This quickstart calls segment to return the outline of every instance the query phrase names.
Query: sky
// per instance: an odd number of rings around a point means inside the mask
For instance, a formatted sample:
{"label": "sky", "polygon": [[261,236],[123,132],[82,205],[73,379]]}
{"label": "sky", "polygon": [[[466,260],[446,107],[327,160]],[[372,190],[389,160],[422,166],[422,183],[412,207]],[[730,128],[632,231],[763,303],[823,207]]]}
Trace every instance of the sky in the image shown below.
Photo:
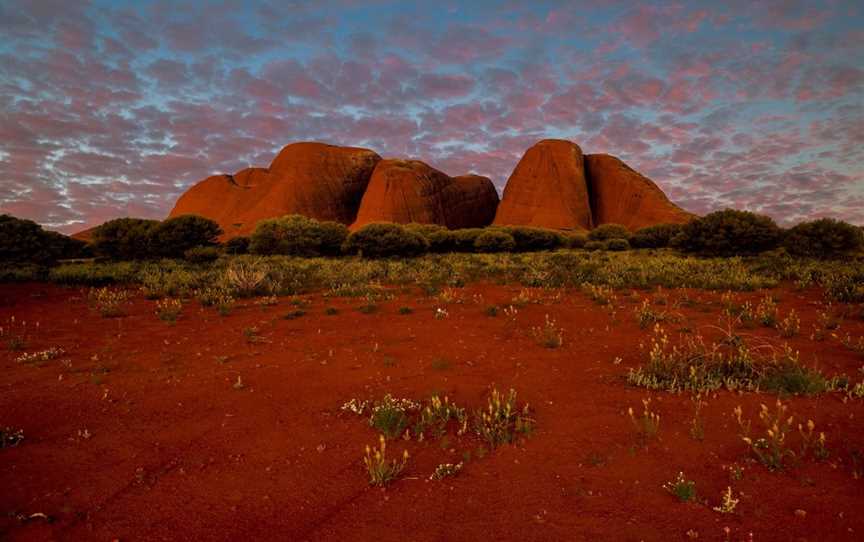
{"label": "sky", "polygon": [[383,156],[419,159],[453,176],[472,172],[489,176],[501,191],[522,153],[540,138],[563,138],[577,142],[585,153],[612,153],[652,179],[679,205],[699,215],[729,206],[764,213],[785,225],[826,215],[864,225],[864,5],[859,1],[746,0],[661,2],[620,2],[609,0],[449,1],[317,0],[309,2],[230,0],[204,2],[97,0],[0,0],[0,212],[34,220],[49,228],[70,233],[122,216],[165,218],[182,191],[209,175],[269,164],[280,148],[296,140],[369,147]]}

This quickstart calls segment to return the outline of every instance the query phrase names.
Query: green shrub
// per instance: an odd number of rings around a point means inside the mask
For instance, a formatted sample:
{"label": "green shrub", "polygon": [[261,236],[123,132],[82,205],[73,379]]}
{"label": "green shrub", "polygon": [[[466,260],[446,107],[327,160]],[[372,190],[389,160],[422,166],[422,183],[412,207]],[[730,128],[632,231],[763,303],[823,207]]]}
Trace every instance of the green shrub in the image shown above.
{"label": "green shrub", "polygon": [[454,252],[456,245],[456,240],[453,232],[445,227],[434,224],[425,224],[411,223],[403,226],[409,231],[419,234],[425,238],[429,245],[428,251],[434,253],[439,253]]}
{"label": "green shrub", "polygon": [[825,218],[806,222],[799,223],[785,232],[783,244],[787,251],[793,255],[824,259],[835,258],[857,252],[864,247],[864,234],[860,228],[845,222],[829,218]]}
{"label": "green shrub", "polygon": [[770,217],[746,211],[728,209],[714,212],[685,224],[680,233],[673,238],[671,245],[684,252],[700,254],[706,256],[727,256],[756,254],[776,248],[781,240],[781,230]]}
{"label": "green shrub", "polygon": [[429,247],[428,241],[418,233],[411,231],[398,224],[388,223],[371,223],[352,233],[348,238],[346,244],[346,251],[370,258],[401,256],[414,256],[424,253]]}
{"label": "green shrub", "polygon": [[565,238],[561,233],[552,230],[546,229],[527,227],[507,227],[502,229],[513,237],[516,245],[515,250],[519,252],[529,252],[549,250],[553,250],[559,248],[565,244]]}
{"label": "green shrub", "polygon": [[604,242],[604,249],[610,251],[625,251],[630,249],[630,244],[626,239],[614,238],[608,240]]}
{"label": "green shrub", "polygon": [[183,215],[170,218],[154,226],[150,231],[150,255],[155,257],[178,258],[183,257],[186,251],[198,247],[214,246],[218,237],[223,232],[218,224],[212,220],[196,215]]}
{"label": "green shrub", "polygon": [[218,247],[196,247],[188,249],[184,253],[184,259],[192,263],[209,263],[218,259],[221,253]]}
{"label": "green shrub", "polygon": [[284,217],[260,221],[251,237],[249,248],[250,253],[265,255],[282,255],[303,256],[336,255],[341,252],[341,248],[348,234],[347,228],[342,224],[334,222],[322,222],[299,215],[289,215]]}
{"label": "green shrub", "polygon": [[159,225],[159,221],[134,218],[119,218],[107,222],[94,229],[91,242],[93,250],[96,255],[116,260],[131,260],[147,258],[151,256],[153,252],[151,248],[151,235],[154,229]]}
{"label": "green shrub", "polygon": [[452,250],[458,252],[474,252],[476,239],[488,230],[481,228],[466,228],[464,229],[453,230],[451,233],[453,245]]}
{"label": "green shrub", "polygon": [[587,241],[584,245],[584,249],[590,251],[606,250],[606,243],[601,241]]}
{"label": "green shrub", "polygon": [[659,224],[657,225],[649,226],[638,230],[633,234],[629,240],[630,244],[633,248],[662,248],[667,247],[673,238],[681,232],[682,228],[681,224]]}
{"label": "green shrub", "polygon": [[628,240],[631,235],[630,231],[623,225],[610,223],[601,225],[595,228],[588,233],[588,239],[592,241],[605,241],[611,239],[623,239]]}
{"label": "green shrub", "polygon": [[584,248],[587,242],[588,242],[588,238],[586,234],[578,233],[571,233],[566,236],[566,241],[565,243],[568,248],[572,248],[576,249],[580,248]]}
{"label": "green shrub", "polygon": [[0,262],[33,263],[50,263],[59,259],[82,257],[85,243],[58,233],[44,230],[41,226],[32,221],[18,218],[6,214],[0,216]]}
{"label": "green shrub", "polygon": [[245,236],[239,236],[230,239],[224,243],[224,250],[227,254],[236,255],[241,255],[249,253],[250,238]]}
{"label": "green shrub", "polygon": [[475,251],[481,253],[504,252],[510,252],[514,250],[516,246],[513,236],[505,231],[500,231],[492,229],[484,232],[475,239],[474,245]]}

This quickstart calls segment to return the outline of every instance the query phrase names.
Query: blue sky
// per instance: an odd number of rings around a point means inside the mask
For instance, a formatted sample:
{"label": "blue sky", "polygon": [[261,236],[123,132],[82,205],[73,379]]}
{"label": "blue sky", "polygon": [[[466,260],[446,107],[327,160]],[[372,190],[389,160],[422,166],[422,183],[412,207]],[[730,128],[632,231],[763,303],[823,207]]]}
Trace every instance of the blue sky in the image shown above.
{"label": "blue sky", "polygon": [[864,17],[860,3],[788,1],[672,2],[555,1],[527,2],[406,2],[341,0],[308,2],[122,2],[0,1],[0,168],[0,209],[70,233],[117,216],[165,217],[181,191],[206,176],[251,165],[266,166],[283,145],[304,139],[370,147],[385,156],[419,158],[452,175],[474,172],[489,176],[500,190],[524,150],[540,138],[559,137],[576,141],[587,152],[613,153],[656,181],[677,203],[698,214],[729,206],[766,213],[783,223],[828,215],[864,224]]}

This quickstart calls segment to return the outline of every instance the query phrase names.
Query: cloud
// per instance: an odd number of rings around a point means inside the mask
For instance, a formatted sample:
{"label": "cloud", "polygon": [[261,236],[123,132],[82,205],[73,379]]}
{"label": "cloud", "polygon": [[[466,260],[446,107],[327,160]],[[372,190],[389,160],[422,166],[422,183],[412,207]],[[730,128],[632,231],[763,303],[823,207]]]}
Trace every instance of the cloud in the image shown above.
{"label": "cloud", "polygon": [[782,222],[828,215],[864,223],[864,77],[862,16],[850,2],[770,1],[756,5],[739,0],[715,6],[655,1],[632,6],[601,0],[566,2],[430,5],[342,0],[302,3],[224,1],[207,7],[156,0],[146,3],[42,1],[0,4],[0,209],[70,232],[121,215],[164,217],[181,191],[204,177],[253,165],[266,166],[283,145],[301,139],[371,147],[383,155],[419,158],[455,175],[471,171],[490,176],[500,189],[525,149],[542,137],[572,138],[587,152],[612,152],[651,177],[686,208],[699,213],[733,205],[769,213]]}

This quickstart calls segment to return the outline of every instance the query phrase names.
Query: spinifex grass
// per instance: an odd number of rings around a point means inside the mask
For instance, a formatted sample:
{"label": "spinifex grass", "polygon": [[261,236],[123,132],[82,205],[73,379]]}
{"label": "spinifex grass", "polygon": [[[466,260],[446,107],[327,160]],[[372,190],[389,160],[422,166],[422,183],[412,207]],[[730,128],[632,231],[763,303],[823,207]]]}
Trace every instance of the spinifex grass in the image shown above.
{"label": "spinifex grass", "polygon": [[403,433],[409,425],[409,412],[413,412],[420,409],[420,405],[417,403],[408,399],[395,399],[390,394],[386,394],[383,399],[375,403],[371,410],[370,425],[379,431],[388,438],[393,438],[397,437]]}
{"label": "spinifex grass", "polygon": [[476,433],[490,444],[493,448],[506,443],[511,443],[519,433],[526,434],[533,430],[534,420],[529,416],[531,407],[526,403],[521,410],[517,409],[515,390],[511,389],[506,397],[493,386],[487,401],[486,409],[476,411],[474,416],[475,420],[474,424]]}
{"label": "spinifex grass", "polygon": [[104,287],[102,288],[92,289],[89,294],[89,298],[100,314],[106,318],[120,317],[126,315],[125,305],[129,298],[129,294],[126,290],[114,289]]}
{"label": "spinifex grass", "polygon": [[687,480],[683,472],[679,472],[675,480],[668,482],[663,485],[663,488],[683,502],[695,501],[697,497],[695,482]]}
{"label": "spinifex grass", "polygon": [[159,319],[171,323],[175,323],[182,311],[183,305],[182,301],[179,299],[166,298],[156,302],[156,314]]}
{"label": "spinifex grass", "polygon": [[766,405],[762,404],[760,409],[759,418],[763,426],[764,435],[757,437],[751,436],[751,421],[743,421],[743,413],[740,405],[732,411],[740,429],[742,439],[756,459],[771,470],[779,470],[784,468],[790,460],[795,459],[795,453],[789,446],[787,438],[793,426],[794,417],[786,415],[788,407],[778,399],[773,414]]}
{"label": "spinifex grass", "polygon": [[706,343],[700,334],[683,336],[679,344],[673,346],[662,327],[656,325],[647,363],[628,372],[628,382],[635,386],[672,391],[710,391],[722,388],[733,390],[768,390],[789,393],[815,394],[831,389],[836,383],[827,379],[817,370],[805,367],[800,363],[798,353],[785,346],[779,348],[767,342],[754,340],[755,346],[730,330],[723,330],[724,337],[716,342]]}
{"label": "spinifex grass", "polygon": [[657,437],[660,426],[660,415],[650,410],[651,398],[642,399],[643,409],[641,415],[637,416],[632,407],[628,408],[628,415],[634,427],[640,445],[644,446],[648,441]]}
{"label": "spinifex grass", "polygon": [[448,422],[453,419],[458,422],[460,427],[456,434],[460,435],[466,433],[467,427],[468,417],[465,410],[450,402],[446,395],[443,400],[437,395],[433,395],[430,399],[428,404],[420,411],[419,419],[414,427],[414,434],[422,440],[428,434],[433,437],[441,437],[446,433]]}
{"label": "spinifex grass", "polygon": [[531,335],[538,344],[546,348],[553,349],[560,347],[563,343],[563,329],[557,326],[557,322],[546,314],[543,326],[536,326],[531,328]]}
{"label": "spinifex grass", "polygon": [[386,440],[383,435],[379,435],[379,448],[373,448],[367,445],[365,449],[364,464],[368,473],[369,479],[371,485],[384,486],[396,478],[402,471],[406,465],[409,457],[408,451],[404,449],[401,462],[394,460],[388,462],[386,456]]}

